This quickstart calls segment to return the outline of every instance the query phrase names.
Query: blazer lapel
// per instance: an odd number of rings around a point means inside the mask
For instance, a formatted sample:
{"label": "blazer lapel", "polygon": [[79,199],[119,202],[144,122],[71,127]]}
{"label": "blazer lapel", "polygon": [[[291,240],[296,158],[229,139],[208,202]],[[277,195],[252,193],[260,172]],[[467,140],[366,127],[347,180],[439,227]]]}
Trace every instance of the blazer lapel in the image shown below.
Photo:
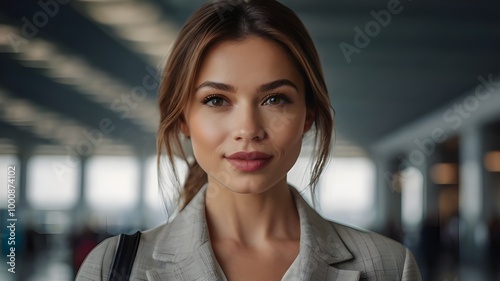
{"label": "blazer lapel", "polygon": [[300,219],[301,229],[301,241],[299,254],[300,260],[300,273],[299,280],[304,281],[308,280],[317,281],[333,280],[344,281],[350,281],[359,280],[361,273],[360,271],[345,270],[336,268],[335,264],[352,259],[352,255],[343,242],[339,235],[330,222],[321,217],[314,209],[312,209],[295,188],[291,188],[292,193],[296,204]]}
{"label": "blazer lapel", "polygon": [[298,280],[303,281],[325,281],[329,280],[344,281],[357,281],[360,279],[361,271],[346,270],[337,268],[329,264],[325,261],[320,253],[316,251],[309,250],[309,251],[301,253],[302,259],[300,265],[300,274]]}
{"label": "blazer lapel", "polygon": [[163,268],[148,270],[146,273],[148,280],[153,281],[177,280],[184,281],[220,281],[222,280],[217,271],[214,263],[213,262],[212,252],[209,248],[208,242],[199,248],[191,255],[185,259],[176,263],[168,264]]}

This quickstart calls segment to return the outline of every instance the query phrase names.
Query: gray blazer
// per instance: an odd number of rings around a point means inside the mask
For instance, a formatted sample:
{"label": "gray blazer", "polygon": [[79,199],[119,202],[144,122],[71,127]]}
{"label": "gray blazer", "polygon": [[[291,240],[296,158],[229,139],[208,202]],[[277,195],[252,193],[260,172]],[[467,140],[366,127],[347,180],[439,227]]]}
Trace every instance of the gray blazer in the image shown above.
{"label": "gray blazer", "polygon": [[[291,187],[300,219],[300,241],[299,254],[286,273],[282,280],[320,281],[327,280],[349,281],[354,280],[403,280],[408,281],[421,280],[419,269],[411,252],[399,243],[377,234],[358,230],[326,220],[310,207],[295,188]],[[180,280],[184,281],[201,280],[225,281],[225,277],[215,257],[209,238],[205,215],[205,202],[206,184],[187,206],[171,222],[143,232],[130,280],[148,280],[152,281],[169,280]],[[91,280],[108,280],[118,240],[116,236],[104,240],[89,254],[78,272],[76,281]]]}

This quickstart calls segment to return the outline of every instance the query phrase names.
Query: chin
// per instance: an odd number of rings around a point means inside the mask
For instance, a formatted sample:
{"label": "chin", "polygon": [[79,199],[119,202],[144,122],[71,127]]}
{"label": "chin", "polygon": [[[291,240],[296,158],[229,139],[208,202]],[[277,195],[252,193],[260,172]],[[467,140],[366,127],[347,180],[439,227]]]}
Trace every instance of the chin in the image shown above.
{"label": "chin", "polygon": [[253,179],[246,181],[243,179],[239,178],[235,181],[237,182],[232,182],[225,186],[227,188],[232,191],[239,194],[258,194],[263,193],[271,189],[276,186],[277,183],[273,182],[266,181],[252,180]]}
{"label": "chin", "polygon": [[[286,186],[286,173],[282,176],[272,176],[268,173],[261,173],[241,174],[239,173],[235,174],[225,171],[221,172],[209,173],[209,181],[217,185],[226,190],[239,194],[260,194],[268,191],[278,186],[283,182],[284,182]],[[277,174],[276,172],[273,174]]]}

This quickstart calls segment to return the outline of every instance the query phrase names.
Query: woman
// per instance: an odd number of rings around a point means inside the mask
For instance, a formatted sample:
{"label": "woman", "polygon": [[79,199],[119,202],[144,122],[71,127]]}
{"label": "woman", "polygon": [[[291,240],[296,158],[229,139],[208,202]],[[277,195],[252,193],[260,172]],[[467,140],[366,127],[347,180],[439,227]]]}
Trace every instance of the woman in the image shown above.
{"label": "woman", "polygon": [[[309,132],[314,135],[318,148],[310,183],[314,187],[330,155],[330,144],[333,127],[333,117],[317,52],[304,26],[293,12],[276,1],[227,1],[206,3],[187,21],[174,45],[167,63],[159,95],[161,118],[158,136],[158,164],[165,153],[173,167],[176,154],[189,163],[189,174],[182,188],[182,210],[172,221],[143,233],[129,280],[420,280],[420,274],[412,254],[400,244],[377,234],[357,230],[325,220],[310,207],[296,190],[287,184],[286,177],[299,155],[304,135]],[[117,245],[117,236],[100,243],[87,258],[79,273],[78,280],[107,280]],[[187,158],[180,137],[190,139],[194,159]],[[174,183],[179,184],[178,176],[173,176]]]}

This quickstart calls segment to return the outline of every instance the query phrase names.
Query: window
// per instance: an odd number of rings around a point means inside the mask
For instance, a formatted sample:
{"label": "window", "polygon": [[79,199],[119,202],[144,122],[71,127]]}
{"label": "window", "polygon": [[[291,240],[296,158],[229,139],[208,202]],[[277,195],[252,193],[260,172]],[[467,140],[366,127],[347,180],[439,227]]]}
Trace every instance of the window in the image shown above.
{"label": "window", "polygon": [[138,202],[139,195],[139,191],[138,187],[139,183],[139,169],[138,162],[134,157],[128,156],[95,156],[88,159],[85,174],[85,198],[91,208],[110,210],[116,210],[131,209],[135,207]]}
{"label": "window", "polygon": [[421,172],[417,168],[413,167],[409,167],[402,172],[402,218],[403,225],[406,230],[415,230],[421,222],[423,209],[423,176]]}
{"label": "window", "polygon": [[154,210],[161,210],[163,205],[160,193],[158,186],[157,169],[156,160],[156,156],[152,156],[145,160],[145,186],[146,196],[145,194],[146,205],[148,208],[152,208]]}
{"label": "window", "polygon": [[301,153],[296,162],[287,175],[287,182],[294,187],[299,190],[306,201],[311,205],[312,205],[311,197],[311,193],[306,189],[310,181],[311,173],[311,159],[310,155],[308,156]]}
{"label": "window", "polygon": [[[150,222],[153,225],[164,221],[166,217],[166,212],[164,204],[164,200],[158,186],[157,165],[156,156],[152,156],[146,160],[146,165],[145,170],[146,176],[145,185],[146,193],[145,198],[147,207],[152,209],[158,212],[154,212],[156,218],[152,218]],[[182,185],[187,174],[187,167],[182,161],[178,159],[176,168]],[[162,173],[166,187],[170,186],[169,176],[171,171],[171,167],[165,159],[163,161]],[[168,200],[176,200],[178,195],[174,190],[170,190]],[[170,201],[166,204],[176,204],[178,201],[170,202]]]}
{"label": "window", "polygon": [[333,158],[320,180],[318,199],[320,200],[321,210],[326,217],[339,221],[364,227],[368,226],[375,215],[373,210],[375,195],[375,167],[370,159],[359,157],[351,158]]}
{"label": "window", "polygon": [[35,209],[55,210],[60,209],[68,209],[73,207],[77,201],[79,193],[78,187],[80,176],[80,170],[79,163],[75,165],[75,162],[67,163],[66,156],[34,156],[28,161],[27,170],[27,177],[26,194],[27,200],[32,206]]}

